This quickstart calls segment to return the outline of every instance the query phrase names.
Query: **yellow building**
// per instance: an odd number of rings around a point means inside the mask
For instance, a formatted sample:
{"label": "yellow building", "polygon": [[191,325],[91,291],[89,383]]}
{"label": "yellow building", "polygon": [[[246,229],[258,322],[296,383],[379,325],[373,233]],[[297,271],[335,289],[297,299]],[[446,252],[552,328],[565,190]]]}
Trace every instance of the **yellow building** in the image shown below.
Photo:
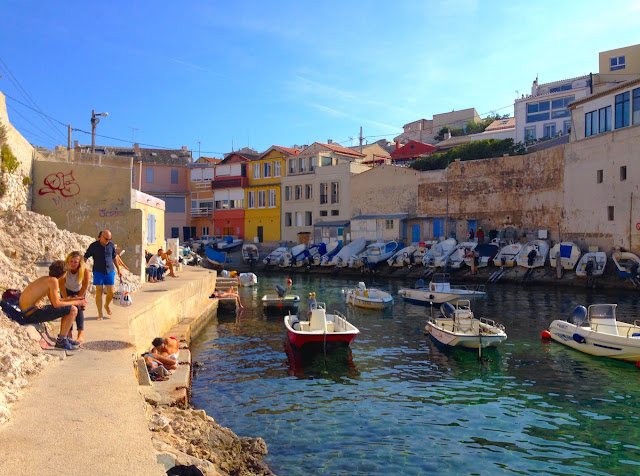
{"label": "yellow building", "polygon": [[299,150],[278,146],[273,146],[249,163],[247,171],[248,185],[245,189],[245,240],[254,241],[256,237],[259,242],[268,241],[279,241],[281,237],[281,204],[280,200],[281,178],[284,174],[285,164],[285,159],[290,156],[299,154]]}

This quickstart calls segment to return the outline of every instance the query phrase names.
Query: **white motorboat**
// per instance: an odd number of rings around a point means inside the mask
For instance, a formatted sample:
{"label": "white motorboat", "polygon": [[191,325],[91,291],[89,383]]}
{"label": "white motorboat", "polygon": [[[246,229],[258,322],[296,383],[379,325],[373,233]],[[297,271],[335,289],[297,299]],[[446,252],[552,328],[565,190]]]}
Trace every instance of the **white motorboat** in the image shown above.
{"label": "white motorboat", "polygon": [[344,315],[337,311],[331,313],[327,313],[325,303],[315,301],[315,293],[311,293],[309,305],[309,313],[308,320],[301,320],[298,315],[290,313],[284,317],[284,323],[287,330],[289,341],[296,347],[300,349],[309,344],[314,344],[326,346],[328,344],[332,345],[337,344],[350,345],[359,333],[359,329],[347,321]]}
{"label": "white motorboat", "polygon": [[281,255],[290,250],[287,246],[282,246],[277,248],[272,251],[263,259],[263,263],[268,266],[272,266],[278,264],[278,261]]}
{"label": "white motorboat", "polygon": [[468,300],[462,300],[453,305],[449,303],[443,303],[440,309],[441,316],[430,316],[425,327],[425,331],[442,344],[449,346],[457,346],[474,349],[496,346],[508,338],[503,326],[496,323],[492,320],[483,318],[479,319],[475,318]]}
{"label": "white motorboat", "polygon": [[313,258],[309,263],[317,266],[321,264],[324,259],[328,261],[332,259],[339,251],[341,246],[339,241],[334,241],[326,244],[325,253],[321,254],[319,253],[313,257]]}
{"label": "white motorboat", "polygon": [[398,293],[405,301],[413,304],[426,305],[434,304],[439,305],[445,302],[450,302],[467,299],[467,300],[485,296],[484,287],[481,285],[474,288],[470,288],[464,285],[452,285],[450,282],[450,276],[446,273],[438,273],[433,276],[432,280],[426,288],[422,279],[418,280],[414,288],[406,288],[400,289]]}
{"label": "white motorboat", "polygon": [[467,255],[464,260],[467,266],[471,266],[472,260],[476,260],[476,267],[480,268],[483,267],[487,267],[489,264],[495,257],[499,251],[499,245],[496,243],[485,243],[483,244],[478,244],[473,251],[473,256]]}
{"label": "white motorboat", "polygon": [[606,252],[596,251],[585,253],[581,258],[576,267],[576,275],[581,278],[598,277],[603,275],[606,267],[607,259]]}
{"label": "white motorboat", "polygon": [[259,259],[259,251],[257,246],[253,243],[245,242],[242,247],[242,258],[244,262],[250,264],[257,263]]}
{"label": "white motorboat", "polygon": [[417,249],[411,254],[410,259],[410,265],[422,264],[424,256],[426,255],[433,245],[439,242],[436,240],[428,240],[430,241],[420,242],[417,245]]}
{"label": "white motorboat", "polygon": [[225,252],[229,252],[234,250],[238,248],[243,244],[244,240],[238,238],[234,238],[231,236],[227,236],[217,241],[214,246],[218,251]]}
{"label": "white motorboat", "polygon": [[387,265],[394,267],[402,267],[411,263],[413,255],[418,248],[414,243],[401,249],[393,254],[387,261]]}
{"label": "white motorboat", "polygon": [[465,259],[473,257],[474,251],[478,244],[477,242],[466,241],[458,244],[454,250],[450,253],[447,259],[445,266],[450,269],[460,269],[465,263]]}
{"label": "white motorboat", "polygon": [[440,267],[444,266],[449,255],[455,248],[457,244],[457,240],[453,238],[449,238],[433,245],[431,247],[427,253],[423,256],[422,264],[426,267]]}
{"label": "white motorboat", "polygon": [[558,242],[552,247],[549,253],[550,266],[555,269],[557,265],[557,258],[560,257],[562,269],[571,270],[575,269],[582,253],[579,247],[574,242]]}
{"label": "white motorboat", "polygon": [[347,260],[347,267],[356,269],[364,266],[365,262],[365,258],[367,255],[367,250],[365,249],[359,253],[355,255],[350,256]]}
{"label": "white motorboat", "polygon": [[263,296],[261,300],[265,313],[274,313],[297,312],[300,299],[298,295],[287,294],[285,288],[279,285],[276,285],[276,294],[267,294]]}
{"label": "white motorboat", "polygon": [[241,286],[247,287],[251,286],[256,285],[258,281],[257,276],[253,273],[239,273],[239,274],[235,271],[222,270],[220,273],[220,277],[225,278],[238,278],[238,285]]}
{"label": "white motorboat", "polygon": [[519,243],[514,243],[503,246],[493,260],[494,265],[502,268],[515,266],[517,257],[522,250],[523,245]]}
{"label": "white motorboat", "polygon": [[366,239],[363,237],[354,240],[350,243],[345,246],[336,254],[332,258],[325,261],[323,258],[321,261],[321,266],[329,266],[346,267],[348,259],[353,255],[356,255],[362,252],[366,247]]}
{"label": "white motorboat", "polygon": [[393,298],[390,293],[377,289],[368,289],[364,282],[359,282],[357,288],[348,289],[345,293],[347,303],[357,307],[372,309],[382,309],[393,303]]}
{"label": "white motorboat", "polygon": [[368,245],[364,253],[359,258],[363,261],[359,262],[354,260],[350,266],[356,268],[365,264],[368,265],[375,265],[384,261],[391,257],[397,250],[399,245],[397,241],[392,241],[388,242],[377,242]]}
{"label": "white motorboat", "polygon": [[281,267],[301,266],[304,262],[305,255],[307,247],[307,243],[302,243],[293,247],[288,251],[284,252],[279,258],[278,262],[278,266]]}
{"label": "white motorboat", "polygon": [[549,327],[549,332],[552,339],[575,349],[591,355],[607,357],[632,362],[640,362],[640,321],[635,320],[633,324],[617,321],[616,316],[616,310],[617,304],[595,304],[589,306],[588,310],[581,306],[576,306],[568,320],[554,320]]}
{"label": "white motorboat", "polygon": [[618,276],[625,278],[638,278],[640,263],[640,258],[633,253],[622,249],[618,249],[611,255],[618,271]]}
{"label": "white motorboat", "polygon": [[532,268],[541,267],[545,265],[549,249],[549,244],[543,240],[534,240],[524,244],[516,259],[517,265],[527,268]]}

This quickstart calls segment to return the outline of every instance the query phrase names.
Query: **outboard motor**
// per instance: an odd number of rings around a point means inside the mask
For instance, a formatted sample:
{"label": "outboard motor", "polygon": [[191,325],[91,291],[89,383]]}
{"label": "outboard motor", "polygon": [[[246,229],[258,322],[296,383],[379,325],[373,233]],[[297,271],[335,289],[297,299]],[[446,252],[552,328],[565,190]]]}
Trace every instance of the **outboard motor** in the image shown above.
{"label": "outboard motor", "polygon": [[455,310],[454,306],[450,303],[446,302],[441,304],[441,312],[443,316],[449,319],[454,319],[455,317]]}
{"label": "outboard motor", "polygon": [[415,284],[415,289],[423,288],[425,284],[424,280],[423,279],[419,279]]}
{"label": "outboard motor", "polygon": [[501,259],[501,263],[503,268],[506,265],[507,261],[507,260],[506,256],[502,256]]}
{"label": "outboard motor", "polygon": [[585,272],[588,277],[591,277],[593,273],[594,265],[594,261],[590,259],[586,264],[585,267]]}
{"label": "outboard motor", "polygon": [[276,285],[275,287],[279,298],[283,298],[285,296],[286,292],[285,288],[279,285]]}
{"label": "outboard motor", "polygon": [[581,305],[576,306],[567,320],[568,323],[578,326],[586,319],[587,315],[587,309]]}
{"label": "outboard motor", "polygon": [[638,270],[640,266],[637,262],[633,262],[630,267],[630,271],[633,276],[636,277],[639,275]]}
{"label": "outboard motor", "polygon": [[534,249],[533,249],[528,253],[527,258],[528,256],[528,266],[533,266],[535,259],[537,255],[537,251]]}

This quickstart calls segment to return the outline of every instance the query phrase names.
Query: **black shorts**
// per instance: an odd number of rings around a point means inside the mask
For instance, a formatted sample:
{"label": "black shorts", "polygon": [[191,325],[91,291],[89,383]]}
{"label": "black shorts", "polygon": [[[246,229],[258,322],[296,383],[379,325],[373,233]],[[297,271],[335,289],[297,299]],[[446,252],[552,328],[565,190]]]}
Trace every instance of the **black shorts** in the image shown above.
{"label": "black shorts", "polygon": [[52,321],[65,316],[71,313],[71,306],[65,306],[60,308],[56,308],[52,305],[48,305],[41,308],[34,310],[36,311],[25,317],[23,313],[24,318],[29,324],[33,324]]}

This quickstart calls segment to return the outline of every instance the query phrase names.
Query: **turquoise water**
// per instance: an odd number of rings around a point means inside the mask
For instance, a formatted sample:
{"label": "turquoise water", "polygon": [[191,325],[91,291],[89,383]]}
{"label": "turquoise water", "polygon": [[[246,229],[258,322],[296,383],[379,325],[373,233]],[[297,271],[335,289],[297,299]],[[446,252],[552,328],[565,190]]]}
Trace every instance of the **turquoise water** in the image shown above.
{"label": "turquoise water", "polygon": [[[640,371],[632,364],[588,356],[553,342],[541,342],[540,334],[554,318],[568,315],[575,305],[618,301],[618,317],[640,318],[638,295],[589,293],[583,290],[529,287],[501,284],[488,288],[488,296],[471,304],[477,317],[490,317],[504,324],[509,338],[500,348],[488,350],[480,363],[475,352],[440,348],[423,333],[427,308],[405,304],[398,297],[393,307],[383,312],[354,309],[346,307],[341,290],[354,285],[357,280],[332,277],[295,276],[292,292],[301,295],[303,309],[308,291],[317,291],[318,301],[326,301],[328,310],[339,309],[362,331],[350,348],[324,355],[303,356],[289,348],[281,318],[263,316],[258,300],[285,280],[284,276],[259,277],[259,287],[241,289],[247,311],[240,315],[219,316],[192,344],[195,360],[202,363],[193,379],[193,403],[240,436],[264,437],[270,451],[264,460],[277,475],[299,475],[536,474],[623,475],[640,474]],[[396,293],[405,283],[384,281],[366,283]]]}

